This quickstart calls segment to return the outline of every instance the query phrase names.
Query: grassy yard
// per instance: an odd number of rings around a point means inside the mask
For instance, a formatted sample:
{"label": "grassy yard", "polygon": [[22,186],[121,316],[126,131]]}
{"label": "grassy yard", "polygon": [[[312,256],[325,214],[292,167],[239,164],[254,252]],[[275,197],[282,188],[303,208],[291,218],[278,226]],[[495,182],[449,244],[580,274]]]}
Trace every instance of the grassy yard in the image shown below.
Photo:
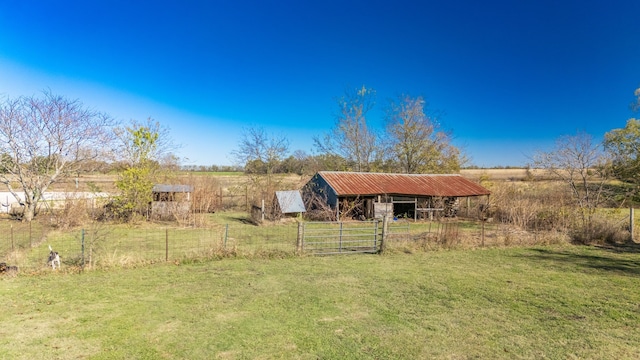
{"label": "grassy yard", "polygon": [[235,259],[176,265],[162,264],[133,269],[88,272],[81,274],[52,273],[38,276],[0,277],[0,359],[292,359],[400,359],[441,358],[456,359],[487,358],[560,359],[571,358],[632,359],[640,357],[640,253],[633,248],[623,251],[565,246],[528,248],[498,248],[477,250],[324,257],[293,257],[277,260]]}

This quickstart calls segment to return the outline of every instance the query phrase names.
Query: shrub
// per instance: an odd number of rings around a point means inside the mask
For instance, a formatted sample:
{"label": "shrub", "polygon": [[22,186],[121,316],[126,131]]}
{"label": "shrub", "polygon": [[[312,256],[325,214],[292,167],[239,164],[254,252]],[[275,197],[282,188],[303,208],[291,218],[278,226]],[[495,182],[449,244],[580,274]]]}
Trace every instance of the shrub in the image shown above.
{"label": "shrub", "polygon": [[629,232],[620,225],[619,221],[616,221],[602,217],[593,217],[590,222],[574,226],[570,231],[570,237],[574,243],[587,245],[596,244],[621,244],[627,242],[629,239]]}

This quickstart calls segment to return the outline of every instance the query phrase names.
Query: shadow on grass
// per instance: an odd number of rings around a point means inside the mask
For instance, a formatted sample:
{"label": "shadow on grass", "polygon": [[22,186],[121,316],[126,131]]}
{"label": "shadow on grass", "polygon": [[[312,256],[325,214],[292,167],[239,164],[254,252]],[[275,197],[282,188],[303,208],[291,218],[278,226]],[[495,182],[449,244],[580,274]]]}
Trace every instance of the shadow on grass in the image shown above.
{"label": "shadow on grass", "polygon": [[[580,268],[592,269],[596,270],[616,272],[633,276],[640,276],[640,258],[634,259],[629,259],[628,256],[622,257],[613,254],[611,249],[605,247],[591,248],[599,254],[590,254],[568,251],[558,251],[547,249],[531,249],[534,254],[526,257],[533,258],[537,260],[549,262],[549,266],[568,265]],[[628,253],[628,251],[612,251],[618,254],[622,252]],[[640,252],[637,250],[633,252]]]}
{"label": "shadow on grass", "polygon": [[228,219],[234,222],[235,222],[247,225],[252,225],[256,226],[258,225],[256,222],[249,218],[243,217],[229,217]]}
{"label": "shadow on grass", "polygon": [[595,247],[605,250],[617,253],[640,253],[640,244],[631,242],[628,242],[623,244],[614,244],[600,245]]}

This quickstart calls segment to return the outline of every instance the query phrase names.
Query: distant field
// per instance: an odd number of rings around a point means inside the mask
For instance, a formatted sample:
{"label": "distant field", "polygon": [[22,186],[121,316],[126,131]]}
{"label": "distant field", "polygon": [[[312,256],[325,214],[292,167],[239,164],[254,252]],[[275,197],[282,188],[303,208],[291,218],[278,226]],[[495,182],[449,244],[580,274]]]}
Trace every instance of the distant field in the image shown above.
{"label": "distant field", "polygon": [[491,180],[523,180],[532,176],[537,177],[541,177],[545,175],[545,171],[538,169],[527,169],[524,168],[520,169],[462,169],[459,174],[472,179],[480,179],[481,177],[485,177]]}
{"label": "distant field", "polygon": [[[461,169],[460,174],[466,177],[477,180],[483,177],[493,180],[522,180],[527,178],[530,174],[537,177],[544,176],[544,171],[535,169],[529,170],[524,169]],[[79,191],[89,191],[91,186],[96,186],[104,191],[115,191],[114,184],[118,176],[114,174],[84,174],[77,178],[77,183]],[[206,176],[221,177],[220,181],[224,183],[235,182],[234,179],[243,179],[246,175],[241,172],[181,172],[177,177],[199,176]],[[76,178],[70,178],[63,182],[56,184],[56,188],[72,191],[76,188]],[[277,175],[278,178],[283,178],[292,181],[300,182],[310,176],[301,176],[293,174],[294,175]]]}
{"label": "distant field", "polygon": [[52,273],[36,276],[0,277],[0,359],[423,359],[640,359],[640,294],[637,289],[640,266],[639,252],[585,247],[538,247],[534,248],[500,248],[469,251],[442,251],[408,254],[286,258],[277,260],[235,259],[188,264],[163,264],[134,269],[92,271],[81,274]]}

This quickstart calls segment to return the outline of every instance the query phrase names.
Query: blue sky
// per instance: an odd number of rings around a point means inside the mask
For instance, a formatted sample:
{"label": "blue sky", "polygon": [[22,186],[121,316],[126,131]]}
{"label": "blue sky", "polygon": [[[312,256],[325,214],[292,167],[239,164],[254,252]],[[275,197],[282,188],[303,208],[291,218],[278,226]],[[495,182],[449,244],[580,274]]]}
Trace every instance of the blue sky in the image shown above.
{"label": "blue sky", "polygon": [[269,134],[289,138],[291,152],[299,149],[313,154],[312,137],[328,132],[335,124],[336,100],[347,88],[365,85],[377,91],[377,109],[368,120],[374,126],[382,126],[382,110],[389,99],[401,94],[426,97],[431,109],[443,112],[441,125],[453,133],[455,145],[464,148],[476,166],[524,166],[536,149],[546,150],[558,136],[584,131],[600,139],[606,131],[623,126],[632,115],[628,107],[640,82],[640,1],[374,1],[93,1],[5,0],[0,2],[0,94],[11,96],[36,94],[44,89],[82,101],[121,120],[154,118],[170,129],[185,164],[233,164],[230,154],[237,146],[243,127],[263,127]]}

